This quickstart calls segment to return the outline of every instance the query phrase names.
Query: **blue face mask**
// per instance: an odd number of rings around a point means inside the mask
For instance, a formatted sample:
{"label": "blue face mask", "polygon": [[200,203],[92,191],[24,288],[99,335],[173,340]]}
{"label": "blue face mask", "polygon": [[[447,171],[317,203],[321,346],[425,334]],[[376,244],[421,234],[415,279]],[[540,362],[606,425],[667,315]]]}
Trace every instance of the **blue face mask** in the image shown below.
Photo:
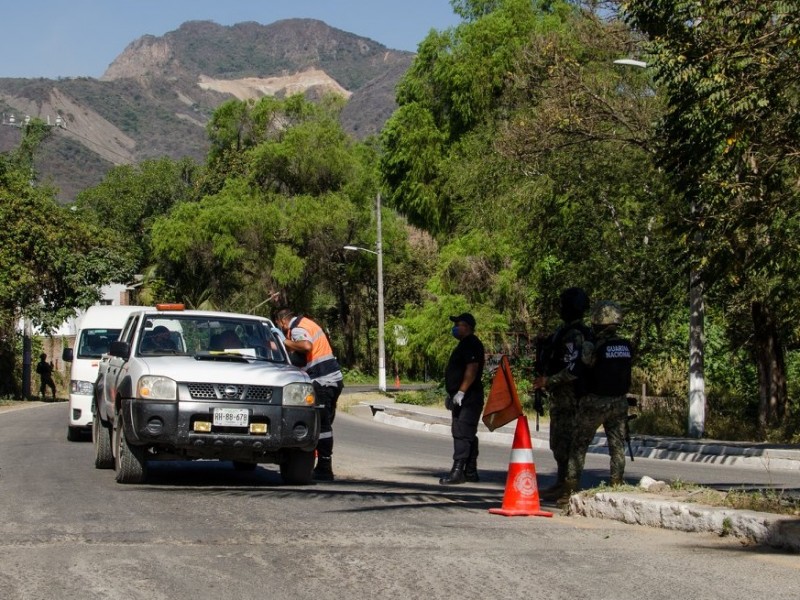
{"label": "blue face mask", "polygon": [[452,327],[451,332],[454,338],[459,339],[459,334],[458,327],[457,325]]}

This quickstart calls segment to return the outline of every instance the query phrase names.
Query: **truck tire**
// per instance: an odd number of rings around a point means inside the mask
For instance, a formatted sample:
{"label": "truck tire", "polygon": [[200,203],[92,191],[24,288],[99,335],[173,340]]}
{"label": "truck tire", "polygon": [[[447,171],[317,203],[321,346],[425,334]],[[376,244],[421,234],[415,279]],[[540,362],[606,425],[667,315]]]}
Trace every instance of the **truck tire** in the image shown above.
{"label": "truck tire", "polygon": [[69,426],[67,434],[67,440],[73,442],[82,440],[82,434],[83,432],[81,428]]}
{"label": "truck tire", "polygon": [[292,485],[302,485],[311,483],[313,476],[313,471],[315,459],[315,455],[314,451],[305,451],[298,449],[290,449],[285,452],[285,457],[283,461],[280,465],[280,472],[284,483]]}
{"label": "truck tire", "polygon": [[112,469],[115,465],[111,442],[111,432],[109,427],[102,423],[97,411],[94,412],[92,424],[92,438],[95,455],[95,468],[100,469]]}
{"label": "truck tire", "polygon": [[124,432],[121,412],[117,414],[115,420],[114,434],[115,440],[115,456],[116,482],[125,484],[132,483],[142,483],[146,480],[147,472],[147,468],[144,448],[137,446],[130,445],[127,440]]}

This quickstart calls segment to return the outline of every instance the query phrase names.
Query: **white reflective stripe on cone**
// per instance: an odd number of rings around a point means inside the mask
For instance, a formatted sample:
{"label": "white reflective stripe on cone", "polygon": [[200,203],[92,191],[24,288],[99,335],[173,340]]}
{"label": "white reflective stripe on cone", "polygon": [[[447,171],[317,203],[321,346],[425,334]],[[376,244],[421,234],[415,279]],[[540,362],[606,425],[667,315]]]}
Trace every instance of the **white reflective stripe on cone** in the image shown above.
{"label": "white reflective stripe on cone", "polygon": [[533,456],[532,449],[513,449],[511,453],[510,463],[516,463],[533,464]]}

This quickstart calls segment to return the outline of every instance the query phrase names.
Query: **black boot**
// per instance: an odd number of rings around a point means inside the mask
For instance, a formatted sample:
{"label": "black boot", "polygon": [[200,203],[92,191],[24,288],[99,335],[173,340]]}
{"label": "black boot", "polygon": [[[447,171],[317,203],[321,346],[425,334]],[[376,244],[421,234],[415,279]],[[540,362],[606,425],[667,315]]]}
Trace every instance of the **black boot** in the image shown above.
{"label": "black boot", "polygon": [[332,469],[332,458],[328,457],[318,456],[316,467],[314,468],[313,475],[314,480],[321,481],[334,481],[334,475]]}
{"label": "black boot", "polygon": [[466,460],[460,459],[462,460],[455,460],[451,471],[447,476],[440,478],[439,483],[442,485],[451,485],[462,484],[466,482],[465,471]]}
{"label": "black boot", "polygon": [[466,482],[478,482],[480,481],[477,468],[477,460],[479,452],[478,445],[478,439],[476,438],[470,449],[470,454],[466,462],[464,473]]}

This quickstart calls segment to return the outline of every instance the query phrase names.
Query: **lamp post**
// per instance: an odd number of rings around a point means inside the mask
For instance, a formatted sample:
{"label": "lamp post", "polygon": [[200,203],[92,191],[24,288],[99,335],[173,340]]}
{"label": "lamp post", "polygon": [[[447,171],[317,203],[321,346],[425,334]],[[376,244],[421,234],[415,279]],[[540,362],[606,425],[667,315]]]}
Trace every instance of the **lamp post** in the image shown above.
{"label": "lamp post", "polygon": [[[705,398],[704,362],[704,289],[702,277],[698,269],[691,267],[689,278],[689,302],[690,306],[689,333],[688,430],[689,437],[701,438],[704,432],[706,396]],[[628,58],[613,60],[614,64],[639,68],[647,68],[647,62]],[[697,231],[690,244],[698,246],[701,240],[701,234]],[[691,198],[690,210],[693,217],[697,211],[697,204],[695,199]]]}
{"label": "lamp post", "polygon": [[378,384],[380,392],[386,391],[385,339],[384,328],[384,323],[385,319],[384,312],[383,263],[382,240],[381,211],[381,197],[379,192],[376,199],[376,215],[377,233],[376,250],[372,250],[357,246],[350,245],[344,246],[344,250],[368,252],[377,256],[377,278],[378,310],[378,376],[379,380]]}

